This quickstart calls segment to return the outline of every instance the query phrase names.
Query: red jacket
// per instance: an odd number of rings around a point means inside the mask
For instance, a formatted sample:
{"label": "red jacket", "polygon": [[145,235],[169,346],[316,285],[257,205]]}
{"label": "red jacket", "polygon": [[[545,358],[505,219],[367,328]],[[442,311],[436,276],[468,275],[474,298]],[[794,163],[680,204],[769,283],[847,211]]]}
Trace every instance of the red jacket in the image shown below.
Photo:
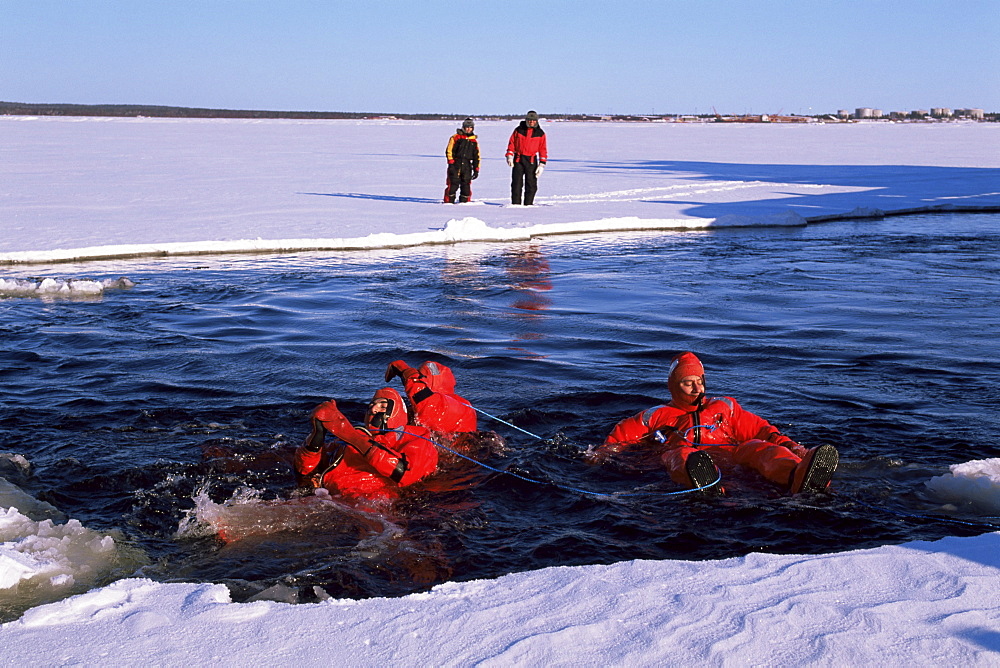
{"label": "red jacket", "polygon": [[699,406],[687,411],[670,404],[654,407],[619,422],[609,434],[600,450],[606,452],[620,452],[629,446],[654,437],[658,430],[665,439],[665,446],[669,449],[684,446],[742,444],[755,438],[791,448],[799,446],[767,421],[744,409],[731,397],[706,398]]}
{"label": "red jacket", "polygon": [[[372,435],[351,425],[331,400],[320,405],[314,412],[314,419],[319,421],[324,429],[349,445],[343,448],[326,444],[319,450],[308,448],[311,438],[295,452],[294,465],[298,475],[310,477],[316,487],[322,486],[348,497],[392,499],[399,495],[399,488],[410,485],[428,476],[436,470],[438,459],[437,449],[430,440],[432,434],[425,428],[412,425],[404,425]],[[337,458],[342,451],[343,458]]]}
{"label": "red jacket", "polygon": [[477,430],[477,416],[469,401],[455,393],[455,377],[450,368],[443,364],[428,361],[415,370],[400,359],[389,365],[386,376],[387,382],[393,375],[400,375],[403,381],[404,389],[414,406],[415,420],[417,424],[439,433],[452,434],[459,432],[473,432]]}
{"label": "red jacket", "polygon": [[547,144],[545,132],[540,127],[528,128],[526,122],[522,121],[510,136],[506,153],[506,157],[512,157],[516,160],[521,156],[529,156],[532,162],[539,162],[543,164],[547,163]]}

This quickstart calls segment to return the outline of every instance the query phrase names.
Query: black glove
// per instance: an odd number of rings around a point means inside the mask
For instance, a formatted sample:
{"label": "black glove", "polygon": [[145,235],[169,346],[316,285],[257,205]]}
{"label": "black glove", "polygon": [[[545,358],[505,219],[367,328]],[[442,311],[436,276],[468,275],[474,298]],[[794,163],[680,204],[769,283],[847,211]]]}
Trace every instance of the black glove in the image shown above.
{"label": "black glove", "polygon": [[325,441],[325,428],[320,420],[314,418],[311,420],[312,430],[302,447],[311,452],[317,452],[321,450]]}
{"label": "black glove", "polygon": [[474,180],[478,178],[479,174],[479,170],[477,168],[473,173],[471,179]]}

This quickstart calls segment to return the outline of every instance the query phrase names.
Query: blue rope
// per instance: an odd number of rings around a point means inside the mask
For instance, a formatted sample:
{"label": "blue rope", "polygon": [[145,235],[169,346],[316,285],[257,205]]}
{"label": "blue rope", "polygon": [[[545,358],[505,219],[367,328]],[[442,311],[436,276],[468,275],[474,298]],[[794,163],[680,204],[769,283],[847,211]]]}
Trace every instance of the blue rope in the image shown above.
{"label": "blue rope", "polygon": [[403,430],[405,434],[425,440],[437,447],[488,470],[501,474],[509,475],[529,483],[552,486],[564,490],[591,496],[618,498],[640,496],[677,496],[697,492],[708,489],[720,483],[722,478],[720,470],[716,467],[717,477],[715,481],[703,487],[682,490],[673,492],[603,493],[562,485],[552,482],[540,481],[505,470],[495,468],[465,455],[451,448],[426,437]]}
{"label": "blue rope", "polygon": [[496,421],[522,432],[538,440],[544,440],[543,438],[515,425],[489,413],[481,409],[475,407],[470,404],[467,404],[470,408]]}
{"label": "blue rope", "polygon": [[[721,445],[717,443],[712,444],[708,443],[697,443],[688,439],[688,434],[695,429],[706,428],[711,432],[721,425],[716,424],[714,425],[694,425],[686,429],[681,436],[682,440],[694,447],[702,447],[716,445]],[[661,443],[665,444],[669,437],[661,432],[660,430],[655,430],[653,433],[656,440]]]}

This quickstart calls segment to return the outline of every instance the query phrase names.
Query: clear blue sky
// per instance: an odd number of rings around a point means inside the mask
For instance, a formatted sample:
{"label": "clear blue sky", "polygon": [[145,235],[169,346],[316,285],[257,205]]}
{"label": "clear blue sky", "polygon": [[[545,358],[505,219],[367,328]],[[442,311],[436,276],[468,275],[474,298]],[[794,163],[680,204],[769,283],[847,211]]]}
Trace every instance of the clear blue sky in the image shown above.
{"label": "clear blue sky", "polygon": [[0,0],[0,101],[58,103],[124,103],[246,109],[520,114],[532,107],[542,113],[711,113],[820,113],[866,106],[889,111],[936,107],[1000,109],[1000,0],[608,0],[468,2],[350,0]]}

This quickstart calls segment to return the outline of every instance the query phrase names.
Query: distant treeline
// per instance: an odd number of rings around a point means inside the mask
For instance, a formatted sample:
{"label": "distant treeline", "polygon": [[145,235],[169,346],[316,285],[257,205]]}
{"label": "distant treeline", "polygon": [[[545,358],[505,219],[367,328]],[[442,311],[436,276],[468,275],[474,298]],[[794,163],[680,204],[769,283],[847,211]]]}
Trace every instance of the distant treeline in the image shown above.
{"label": "distant treeline", "polygon": [[[317,112],[215,109],[144,105],[111,105],[46,104],[6,102],[0,101],[0,115],[51,116],[138,117],[191,118],[296,119],[370,119],[375,118],[413,120],[449,120],[462,121],[468,114],[413,114],[370,112]],[[602,116],[582,114],[544,114],[549,119],[582,120],[648,120],[653,117],[626,115]],[[522,115],[492,115],[488,116],[474,116],[479,120],[505,120],[520,119]]]}
{"label": "distant treeline", "polygon": [[[6,102],[0,101],[0,115],[47,116],[139,117],[190,118],[283,119],[389,119],[412,120],[445,120],[462,121],[468,114],[418,114],[371,112],[324,112],[216,109],[145,105],[117,105],[45,104]],[[768,122],[764,116],[721,116],[717,114],[680,115],[676,114],[646,115],[542,114],[546,120],[593,121],[630,121],[643,122],[656,121],[711,120],[734,122],[754,120]],[[846,121],[829,114],[820,114],[812,116],[773,116],[768,120],[776,122],[806,121],[812,119],[826,121]],[[517,120],[524,117],[519,114],[509,115],[472,116],[478,120]],[[984,115],[986,121],[1000,121],[1000,114],[992,113]]]}
{"label": "distant treeline", "polygon": [[422,120],[455,119],[461,120],[464,116],[433,114],[394,114],[343,112],[315,112],[215,109],[146,105],[121,105],[115,104],[97,105],[20,103],[0,101],[0,115],[68,116],[133,117],[200,118],[293,119],[355,119],[379,117],[390,117]]}

